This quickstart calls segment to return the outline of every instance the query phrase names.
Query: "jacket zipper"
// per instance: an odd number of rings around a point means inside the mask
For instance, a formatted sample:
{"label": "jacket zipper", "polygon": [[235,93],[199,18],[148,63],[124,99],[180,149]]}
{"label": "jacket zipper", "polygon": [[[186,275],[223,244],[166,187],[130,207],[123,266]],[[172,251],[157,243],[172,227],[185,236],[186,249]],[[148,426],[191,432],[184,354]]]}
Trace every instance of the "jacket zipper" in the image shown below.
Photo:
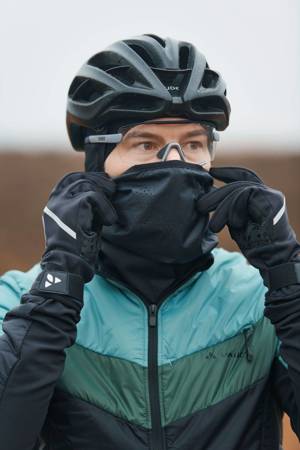
{"label": "jacket zipper", "polygon": [[159,388],[158,367],[158,340],[157,317],[158,304],[151,304],[149,307],[149,325],[148,329],[149,333],[148,358],[148,374],[149,392],[151,416],[152,431],[151,432],[151,446],[152,450],[165,450],[164,437],[163,429],[161,425],[161,420]]}

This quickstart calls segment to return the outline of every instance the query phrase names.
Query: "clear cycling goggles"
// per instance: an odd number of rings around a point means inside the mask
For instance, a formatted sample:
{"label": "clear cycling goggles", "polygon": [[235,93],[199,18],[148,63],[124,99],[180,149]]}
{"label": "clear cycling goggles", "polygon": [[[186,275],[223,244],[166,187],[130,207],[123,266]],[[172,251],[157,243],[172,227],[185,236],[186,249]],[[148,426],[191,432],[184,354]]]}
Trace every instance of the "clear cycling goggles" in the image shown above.
{"label": "clear cycling goggles", "polygon": [[170,152],[174,149],[179,153],[181,160],[188,162],[200,164],[204,166],[207,162],[214,160],[216,142],[219,142],[219,135],[212,126],[205,125],[202,123],[185,120],[151,121],[143,122],[143,124],[188,123],[196,123],[202,126],[200,130],[193,134],[193,137],[186,138],[181,142],[171,142],[162,147],[160,142],[155,139],[150,138],[142,137],[143,133],[138,134],[134,132],[130,133],[130,129],[137,125],[141,125],[141,123],[124,126],[119,128],[118,133],[112,134],[92,135],[85,138],[85,143],[100,143],[104,144],[109,143],[120,144],[117,150],[121,159],[129,163],[140,164],[154,162],[161,160],[166,160]]}

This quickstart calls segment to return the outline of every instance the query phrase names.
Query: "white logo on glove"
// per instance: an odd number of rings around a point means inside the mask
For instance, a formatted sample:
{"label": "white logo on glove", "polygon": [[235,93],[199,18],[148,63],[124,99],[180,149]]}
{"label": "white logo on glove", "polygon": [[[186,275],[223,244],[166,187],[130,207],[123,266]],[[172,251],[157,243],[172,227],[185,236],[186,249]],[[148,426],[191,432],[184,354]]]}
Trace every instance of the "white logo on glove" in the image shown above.
{"label": "white logo on glove", "polygon": [[48,279],[45,282],[45,286],[46,288],[54,284],[56,284],[62,282],[62,280],[58,277],[51,275],[53,274],[48,273],[46,278]]}

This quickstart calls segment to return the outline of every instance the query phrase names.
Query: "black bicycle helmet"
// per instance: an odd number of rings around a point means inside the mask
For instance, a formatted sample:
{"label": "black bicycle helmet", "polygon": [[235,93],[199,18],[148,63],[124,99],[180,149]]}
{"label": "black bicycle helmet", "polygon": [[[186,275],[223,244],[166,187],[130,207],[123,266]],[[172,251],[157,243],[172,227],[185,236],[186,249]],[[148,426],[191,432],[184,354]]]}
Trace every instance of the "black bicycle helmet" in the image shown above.
{"label": "black bicycle helmet", "polygon": [[68,93],[67,110],[67,127],[72,146],[77,150],[86,150],[84,140],[86,136],[116,130],[116,125],[140,122],[160,117],[184,117],[193,121],[206,122],[220,131],[228,127],[230,114],[230,105],[226,97],[226,85],[219,73],[210,69],[204,56],[190,43],[169,38],[163,39],[153,34],[146,34],[115,42],[107,48],[91,57],[81,68],[72,82]]}

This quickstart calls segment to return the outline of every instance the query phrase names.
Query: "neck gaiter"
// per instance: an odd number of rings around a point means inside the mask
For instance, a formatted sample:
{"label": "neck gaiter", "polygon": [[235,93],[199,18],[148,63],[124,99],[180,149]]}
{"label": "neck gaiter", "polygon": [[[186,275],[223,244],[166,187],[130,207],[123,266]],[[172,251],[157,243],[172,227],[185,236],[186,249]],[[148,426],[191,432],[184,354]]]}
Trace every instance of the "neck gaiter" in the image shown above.
{"label": "neck gaiter", "polygon": [[112,200],[119,217],[118,222],[111,226],[104,226],[102,232],[102,245],[99,257],[99,273],[122,282],[149,302],[156,303],[165,294],[176,288],[197,271],[208,269],[213,262],[211,252],[218,242],[217,237],[208,228],[209,215],[201,215],[197,212],[196,203],[197,199],[212,189],[213,177],[199,165],[176,160],[134,166],[114,179],[117,186],[116,192]]}

